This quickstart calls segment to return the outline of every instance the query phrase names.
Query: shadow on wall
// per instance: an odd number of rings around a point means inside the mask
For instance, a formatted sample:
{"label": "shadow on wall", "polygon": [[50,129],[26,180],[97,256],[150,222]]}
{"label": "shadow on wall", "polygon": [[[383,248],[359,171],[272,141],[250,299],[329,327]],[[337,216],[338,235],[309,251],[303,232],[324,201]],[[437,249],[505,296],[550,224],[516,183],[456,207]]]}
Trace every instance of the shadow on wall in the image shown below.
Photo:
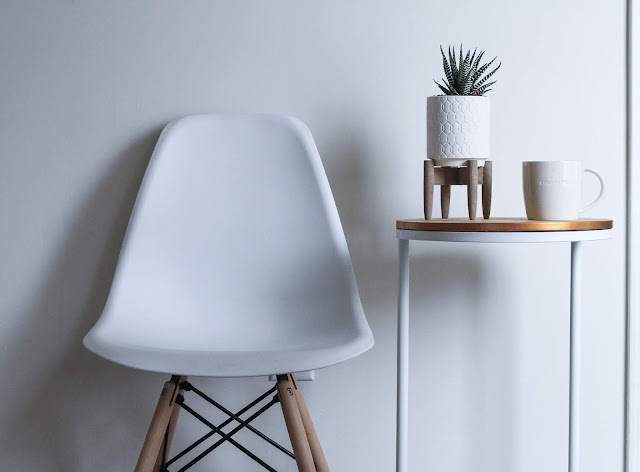
{"label": "shadow on wall", "polygon": [[[412,419],[411,434],[410,456],[422,467],[437,470],[513,471],[516,467],[514,438],[516,434],[515,376],[515,309],[517,302],[510,293],[505,293],[500,281],[505,271],[494,268],[485,255],[487,246],[482,244],[435,243],[413,242],[412,247],[411,383]],[[367,357],[365,371],[375,364],[379,380],[374,387],[379,390],[394,390],[379,397],[389,399],[388,410],[392,411],[395,398],[395,387],[397,259],[382,251],[379,227],[378,205],[383,197],[370,187],[371,177],[368,172],[374,165],[365,145],[366,138],[345,132],[345,127],[332,130],[335,138],[322,155],[347,238],[364,308],[377,343]],[[353,414],[354,404],[343,411],[334,411],[336,416]],[[369,395],[370,377],[365,376],[363,398]],[[450,459],[442,451],[460,450],[458,458]],[[331,369],[345,371],[353,368],[337,366]],[[384,408],[368,404],[357,408]],[[390,440],[388,430],[379,436]],[[393,221],[389,220],[389,233],[393,233]],[[397,189],[403,183],[395,182],[390,186]],[[367,425],[368,429],[376,429],[379,425]],[[394,422],[386,427],[396,428]]]}
{"label": "shadow on wall", "polygon": [[104,361],[86,350],[81,339],[97,319],[106,300],[121,244],[140,183],[160,130],[154,130],[139,138],[114,158],[112,166],[84,204],[49,270],[42,287],[33,289],[35,296],[29,308],[14,315],[25,322],[9,346],[3,346],[3,355],[8,367],[20,365],[22,370],[12,372],[5,389],[6,399],[14,399],[15,407],[3,425],[2,470],[42,470],[83,471],[112,462],[114,470],[122,470],[132,462],[114,452],[128,449],[127,442],[141,443],[148,418],[148,407],[139,407],[148,403],[149,395],[157,396],[158,391],[151,393],[148,388],[161,384],[161,380],[149,382],[158,375],[138,372]]}
{"label": "shadow on wall", "polygon": [[[345,133],[345,129],[335,129],[335,136],[331,143],[330,149],[321,154],[339,213],[342,225],[349,242],[364,243],[365,247],[370,247],[369,241],[376,232],[373,224],[375,220],[375,205],[371,201],[367,204],[369,192],[367,181],[366,169],[374,163],[367,162],[367,151],[360,145],[364,138],[350,133]],[[360,249],[356,247],[352,249]]]}
{"label": "shadow on wall", "polygon": [[[430,392],[430,398],[414,415],[420,424],[429,424],[433,437],[421,451],[423,460],[428,469],[439,470],[512,471],[517,469],[515,454],[516,421],[515,336],[516,327],[513,312],[517,302],[509,293],[505,293],[498,282],[503,274],[494,274],[490,262],[478,256],[485,244],[477,244],[472,248],[465,244],[466,255],[456,253],[420,255],[412,259],[412,305],[422,308],[412,312],[412,336],[415,372],[433,372],[434,378],[417,374],[412,387],[414,392]],[[437,250],[446,246],[454,251],[462,246],[456,243],[430,243]],[[460,455],[455,459],[441,455],[440,450],[460,450]],[[419,434],[421,427],[413,433]]]}
{"label": "shadow on wall", "polygon": [[[493,270],[483,259],[467,253],[456,253],[455,248],[460,246],[454,243],[427,243],[413,242],[411,263],[410,370],[410,463],[425,470],[473,470],[477,472],[511,472],[516,469],[515,442],[517,423],[514,332],[517,328],[513,308],[518,305],[511,295],[496,287]],[[395,364],[396,346],[395,332],[396,326],[397,260],[354,260],[363,304],[376,338],[375,355],[381,358],[392,357]],[[377,388],[395,387],[395,370],[379,375],[387,378]],[[460,451],[454,458],[442,451]]]}

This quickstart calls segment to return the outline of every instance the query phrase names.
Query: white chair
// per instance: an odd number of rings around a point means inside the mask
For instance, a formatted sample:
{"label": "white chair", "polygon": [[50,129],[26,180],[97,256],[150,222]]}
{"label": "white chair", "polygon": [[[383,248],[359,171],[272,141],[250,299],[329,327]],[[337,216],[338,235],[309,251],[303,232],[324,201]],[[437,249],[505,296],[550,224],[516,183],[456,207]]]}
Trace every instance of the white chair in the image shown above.
{"label": "white chair", "polygon": [[[285,451],[249,424],[256,414],[244,420],[239,416],[278,392],[269,405],[280,402],[292,445],[298,469],[303,472],[329,470],[293,372],[323,368],[359,355],[373,346],[373,337],[361,307],[348,250],[332,194],[311,134],[304,124],[290,117],[267,115],[218,114],[189,116],[168,124],[161,134],[143,180],[127,230],[108,300],[100,319],[83,340],[86,347],[98,355],[133,368],[174,374],[164,387],[136,467],[135,472],[165,471],[174,461],[167,458],[180,409],[186,410],[212,429],[201,442],[217,433],[220,443],[229,441],[268,470],[275,470],[231,438],[239,430],[245,427]],[[239,377],[277,374],[277,386],[234,415],[188,382],[186,376]],[[192,391],[230,416],[223,425],[213,425],[184,402],[184,391]],[[240,424],[229,433],[221,429],[234,420]]]}

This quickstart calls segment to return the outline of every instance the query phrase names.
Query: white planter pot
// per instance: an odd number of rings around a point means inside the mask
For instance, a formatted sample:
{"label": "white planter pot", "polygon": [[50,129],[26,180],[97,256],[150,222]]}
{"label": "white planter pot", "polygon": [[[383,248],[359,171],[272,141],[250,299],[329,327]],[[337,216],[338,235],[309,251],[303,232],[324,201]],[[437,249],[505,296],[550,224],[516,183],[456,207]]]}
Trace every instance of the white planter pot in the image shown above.
{"label": "white planter pot", "polygon": [[478,96],[462,96],[450,95],[448,96],[432,96],[427,98],[427,158],[435,160],[435,165],[442,166],[463,166],[467,160],[487,160],[490,156],[490,101],[488,97]]}

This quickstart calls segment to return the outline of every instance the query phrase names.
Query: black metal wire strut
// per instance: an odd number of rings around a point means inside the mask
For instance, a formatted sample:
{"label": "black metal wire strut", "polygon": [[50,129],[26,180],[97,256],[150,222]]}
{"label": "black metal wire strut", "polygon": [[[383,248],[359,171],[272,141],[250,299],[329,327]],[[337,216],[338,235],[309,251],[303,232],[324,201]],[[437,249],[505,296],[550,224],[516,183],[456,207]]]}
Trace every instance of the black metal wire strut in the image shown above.
{"label": "black metal wire strut", "polygon": [[292,458],[295,459],[294,454],[281,445],[258,430],[240,418],[236,415],[202,392],[188,382],[184,382],[180,385],[186,392],[191,390],[199,396],[217,408],[232,419],[238,422],[242,426],[246,428],[267,442]]}
{"label": "black metal wire strut", "polygon": [[[166,462],[166,467],[171,465],[185,455],[212,436],[216,434],[216,430],[212,430],[179,453],[170,460]],[[239,416],[246,412],[264,400],[276,391],[275,386],[237,412],[236,415]],[[218,428],[221,429],[233,422],[233,418],[229,418],[219,425]],[[256,418],[249,418],[247,422],[251,421]],[[229,435],[231,436],[234,434],[234,430]]]}
{"label": "black metal wire strut", "polygon": [[[169,472],[168,467],[183,457],[212,436],[218,434],[221,438],[178,470],[180,472],[186,471],[222,444],[228,442],[266,469],[271,472],[277,472],[276,470],[245,447],[232,438],[236,433],[245,428],[249,430],[291,458],[295,459],[294,454],[284,447],[254,427],[250,423],[280,401],[276,392],[275,386],[244,407],[235,414],[208,396],[188,382],[184,381],[178,386],[186,392],[192,391],[198,396],[217,408],[229,417],[217,427],[185,403],[184,395],[178,394],[175,401],[176,405],[184,410],[211,429],[210,431],[168,461],[167,458],[168,441],[170,423],[167,427],[163,444],[160,472]],[[267,399],[271,395],[271,400],[257,410],[246,419],[242,419],[240,416]],[[239,424],[227,434],[221,429],[235,421]]]}

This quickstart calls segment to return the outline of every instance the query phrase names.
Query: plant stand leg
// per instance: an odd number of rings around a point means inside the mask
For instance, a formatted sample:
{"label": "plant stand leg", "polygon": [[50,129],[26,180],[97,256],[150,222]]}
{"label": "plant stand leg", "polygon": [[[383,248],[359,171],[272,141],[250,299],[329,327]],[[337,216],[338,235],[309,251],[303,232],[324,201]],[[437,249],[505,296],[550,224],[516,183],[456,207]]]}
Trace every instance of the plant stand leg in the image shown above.
{"label": "plant stand leg", "polygon": [[301,391],[298,387],[298,383],[295,374],[291,374],[292,379],[296,388],[295,388],[294,392],[301,417],[313,459],[317,472],[330,472],[330,470],[327,462],[316,431]]}
{"label": "plant stand leg", "polygon": [[[171,415],[168,427],[168,432],[166,436],[166,445],[162,445],[158,454],[154,468],[154,472],[160,472],[163,464],[163,459],[168,460],[171,447],[174,437],[181,409],[179,406],[174,406]],[[184,376],[179,379],[180,384],[188,379],[188,377]],[[178,394],[184,396],[184,389],[180,388]]]}
{"label": "plant stand leg", "polygon": [[426,220],[431,219],[432,215],[433,200],[434,186],[434,162],[431,160],[425,160],[424,163],[424,216]]}
{"label": "plant stand leg", "polygon": [[477,198],[478,176],[478,164],[477,160],[469,160],[467,165],[469,170],[469,179],[467,183],[468,187],[468,206],[469,216],[470,220],[475,220],[477,211]]}
{"label": "plant stand leg", "polygon": [[283,413],[299,472],[316,472],[312,454],[303,423],[294,391],[295,387],[289,375],[284,376],[279,376],[277,387],[279,397]]}
{"label": "plant stand leg", "polygon": [[483,215],[484,219],[489,219],[490,215],[491,208],[492,188],[492,161],[486,161],[484,165],[483,172],[482,195],[482,199]]}
{"label": "plant stand leg", "polygon": [[160,451],[165,437],[165,432],[171,418],[175,404],[175,399],[178,393],[178,389],[179,376],[173,376],[171,380],[165,383],[160,396],[137,463],[135,468],[135,472],[153,472]]}
{"label": "plant stand leg", "polygon": [[443,219],[448,219],[449,215],[450,204],[451,186],[449,185],[441,185],[441,211]]}

